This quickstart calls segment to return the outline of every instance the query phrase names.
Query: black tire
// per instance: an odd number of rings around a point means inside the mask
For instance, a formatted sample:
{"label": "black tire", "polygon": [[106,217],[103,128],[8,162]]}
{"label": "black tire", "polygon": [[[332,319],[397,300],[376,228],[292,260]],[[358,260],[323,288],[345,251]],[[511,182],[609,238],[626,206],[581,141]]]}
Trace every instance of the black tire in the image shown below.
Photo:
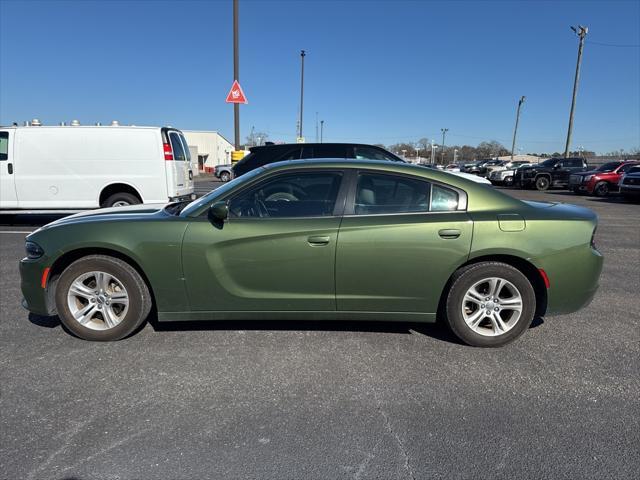
{"label": "black tire", "polygon": [[117,204],[119,206],[136,205],[141,203],[141,200],[139,198],[132,194],[124,192],[120,192],[111,195],[105,200],[101,206],[104,208],[112,207]]}
{"label": "black tire", "polygon": [[504,178],[504,186],[507,187],[512,187],[514,184],[514,180],[513,176],[508,176]]}
{"label": "black tire", "polygon": [[[71,333],[85,340],[100,341],[112,341],[119,340],[131,334],[146,320],[152,307],[152,298],[145,282],[133,267],[120,259],[104,255],[89,255],[74,262],[65,269],[56,283],[55,300],[58,315],[62,323]],[[74,317],[69,307],[67,296],[71,284],[81,275],[93,271],[104,272],[116,277],[126,290],[129,301],[128,309],[120,323],[111,328],[103,330],[96,330],[82,325]]]}
{"label": "black tire", "polygon": [[610,187],[607,181],[599,181],[595,186],[593,192],[594,195],[598,197],[605,197],[609,195],[610,191]]}
{"label": "black tire", "polygon": [[[534,317],[536,309],[536,298],[534,290],[530,282],[524,274],[512,266],[501,262],[483,262],[465,267],[456,272],[453,277],[451,287],[448,293],[446,304],[446,320],[453,333],[466,344],[477,347],[499,347],[514,341],[528,329]],[[471,287],[478,282],[489,277],[501,278],[510,282],[518,289],[522,298],[523,307],[520,317],[512,328],[504,333],[496,336],[486,336],[473,331],[464,320],[462,312],[464,296]]]}
{"label": "black tire", "polygon": [[545,191],[549,189],[550,185],[550,180],[548,176],[543,175],[538,177],[537,177],[535,181],[535,186],[538,191]]}
{"label": "black tire", "polygon": [[231,179],[231,176],[229,172],[223,171],[220,175],[220,177],[219,177],[221,181],[226,183],[227,182]]}

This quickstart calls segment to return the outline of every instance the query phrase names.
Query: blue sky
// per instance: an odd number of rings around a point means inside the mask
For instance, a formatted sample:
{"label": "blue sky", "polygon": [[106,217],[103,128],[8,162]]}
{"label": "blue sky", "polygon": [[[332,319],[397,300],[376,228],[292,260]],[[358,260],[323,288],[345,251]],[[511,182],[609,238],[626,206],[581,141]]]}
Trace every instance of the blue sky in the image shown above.
{"label": "blue sky", "polygon": [[[573,146],[601,152],[640,147],[640,1],[554,2],[486,1],[240,1],[240,80],[250,104],[241,107],[242,140],[252,128],[269,133],[271,140],[294,141],[299,101],[299,49],[306,49],[304,136],[315,141],[315,111],[325,122],[325,140],[392,144],[426,137],[440,139],[440,127],[448,127],[447,144],[473,144],[494,138],[510,146],[517,99],[526,94],[518,141],[524,152],[556,151],[564,149],[578,41],[568,25],[584,24],[589,27],[577,104]],[[0,0],[0,124],[38,117],[48,125],[77,118],[83,123],[118,121],[140,125],[172,125],[179,128],[217,130],[233,142],[233,107],[223,102],[232,82],[232,1],[26,1]]]}

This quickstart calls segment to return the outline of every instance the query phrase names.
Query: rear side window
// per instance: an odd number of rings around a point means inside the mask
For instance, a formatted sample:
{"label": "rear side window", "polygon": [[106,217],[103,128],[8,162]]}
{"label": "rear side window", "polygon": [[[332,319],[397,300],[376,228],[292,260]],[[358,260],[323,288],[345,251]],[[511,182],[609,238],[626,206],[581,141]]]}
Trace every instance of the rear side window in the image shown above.
{"label": "rear side window", "polygon": [[454,211],[458,209],[459,203],[459,195],[455,190],[423,180],[400,176],[384,174],[362,173],[358,178],[355,200],[354,211],[355,215],[386,214],[396,214],[422,212],[431,212]]}
{"label": "rear side window", "polygon": [[171,132],[169,135],[170,140],[173,152],[174,160],[179,161],[186,161],[186,156],[182,142],[179,135],[175,132]]}
{"label": "rear side window", "polygon": [[359,160],[367,160],[365,159],[373,160],[396,161],[398,160],[382,150],[377,149],[372,147],[362,146],[355,146],[354,149],[355,158]]}
{"label": "rear side window", "polygon": [[8,132],[0,132],[0,161],[7,160],[8,160]]}
{"label": "rear side window", "polygon": [[313,148],[313,158],[340,158],[342,159],[347,158],[345,145],[332,145],[328,144],[326,145],[315,145]]}
{"label": "rear side window", "polygon": [[429,212],[429,202],[431,186],[429,182],[399,176],[379,174],[371,174],[365,173],[359,175],[356,192],[354,210],[355,215],[382,214],[420,212]]}
{"label": "rear side window", "polygon": [[459,196],[457,192],[451,189],[437,185],[433,185],[432,190],[430,206],[430,211],[454,211],[458,209],[459,201]]}

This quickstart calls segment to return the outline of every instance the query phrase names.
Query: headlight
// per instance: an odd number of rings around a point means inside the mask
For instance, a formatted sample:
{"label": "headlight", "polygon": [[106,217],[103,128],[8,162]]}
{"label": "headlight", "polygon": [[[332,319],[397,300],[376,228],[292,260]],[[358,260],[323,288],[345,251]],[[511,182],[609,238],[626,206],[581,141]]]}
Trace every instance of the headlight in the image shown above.
{"label": "headlight", "polygon": [[583,182],[585,183],[591,180],[595,175],[588,175],[584,177]]}
{"label": "headlight", "polygon": [[37,244],[35,242],[27,241],[25,244],[25,249],[27,258],[32,259],[36,259],[42,257],[44,254],[44,250]]}

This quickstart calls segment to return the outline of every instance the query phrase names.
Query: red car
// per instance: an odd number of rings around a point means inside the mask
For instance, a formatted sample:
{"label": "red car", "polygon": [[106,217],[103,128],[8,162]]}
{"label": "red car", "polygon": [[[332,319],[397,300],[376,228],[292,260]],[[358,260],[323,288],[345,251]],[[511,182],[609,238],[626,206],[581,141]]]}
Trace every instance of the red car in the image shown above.
{"label": "red car", "polygon": [[634,166],[640,165],[640,161],[616,161],[603,164],[595,170],[571,174],[569,181],[569,188],[575,193],[585,193],[602,197],[607,196],[609,193],[618,191],[618,182],[624,173]]}

